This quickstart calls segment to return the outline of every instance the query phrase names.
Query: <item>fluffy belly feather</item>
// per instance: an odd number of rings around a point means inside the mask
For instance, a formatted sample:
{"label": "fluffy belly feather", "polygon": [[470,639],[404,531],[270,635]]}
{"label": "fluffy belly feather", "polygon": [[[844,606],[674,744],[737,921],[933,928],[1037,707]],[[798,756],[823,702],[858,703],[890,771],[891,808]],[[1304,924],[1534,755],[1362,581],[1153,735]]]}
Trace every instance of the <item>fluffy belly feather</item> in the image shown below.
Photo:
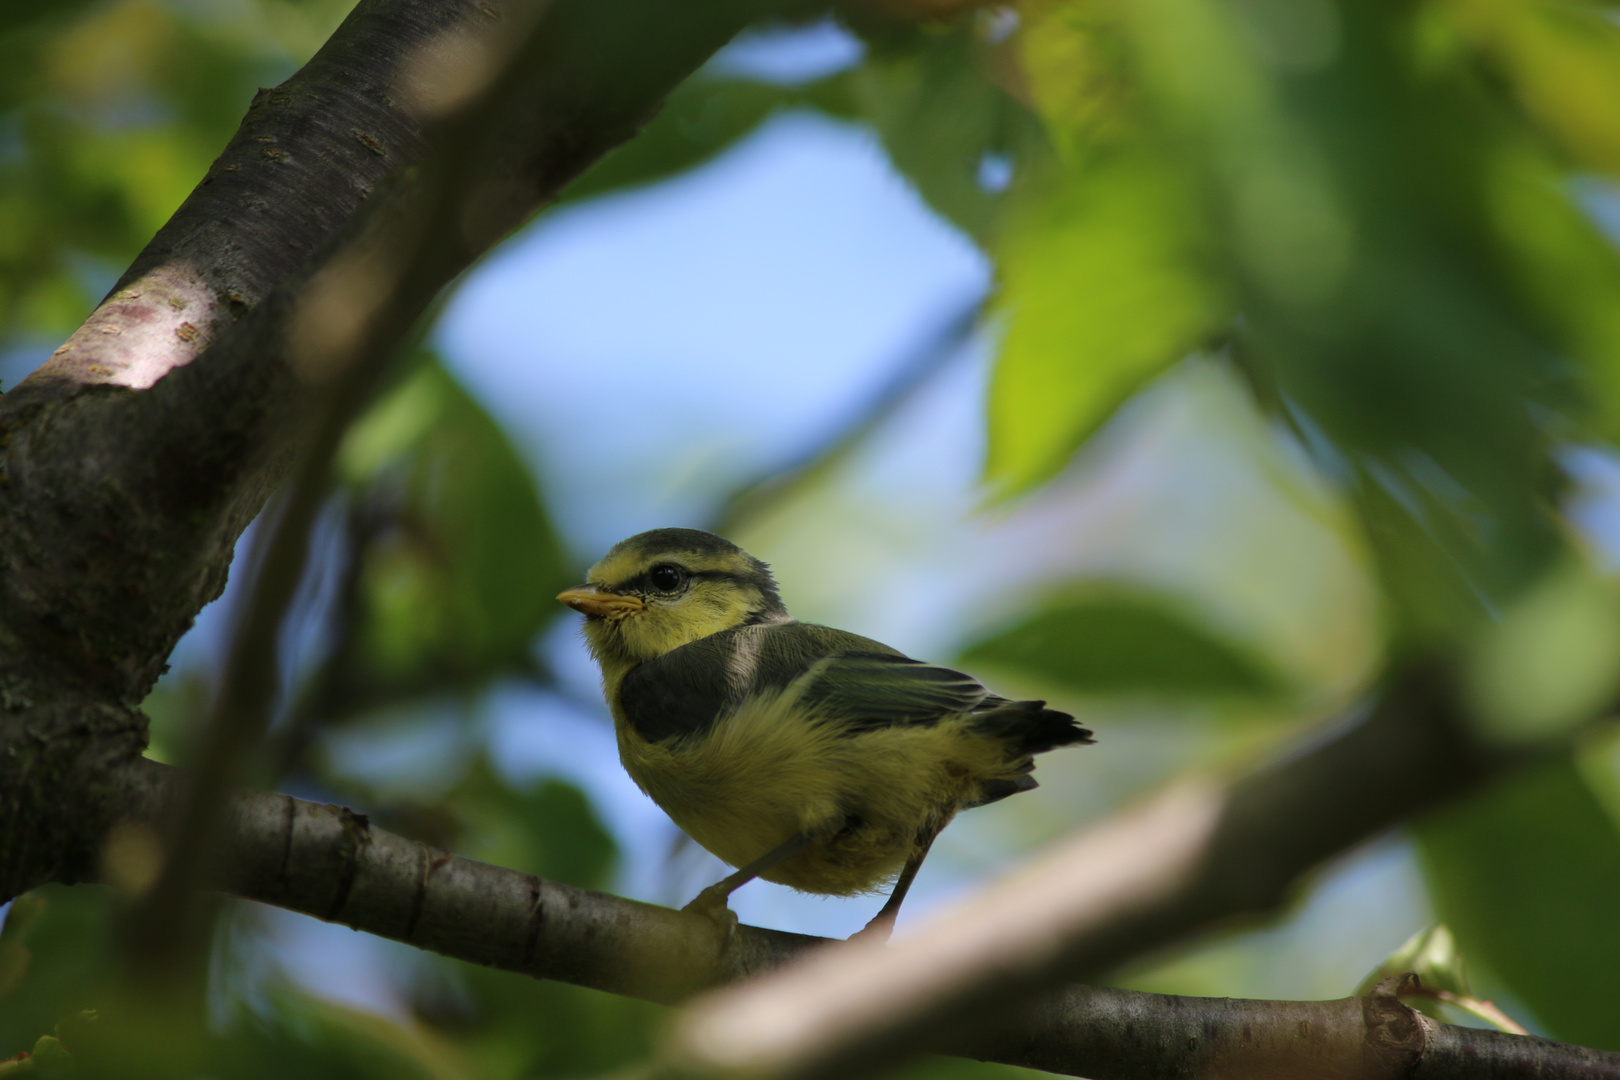
{"label": "fluffy belly feather", "polygon": [[964,803],[975,801],[985,780],[1013,778],[1019,773],[1001,740],[974,730],[964,717],[948,717],[933,725],[897,726],[850,734],[835,722],[804,716],[781,698],[756,702],[721,721],[705,737],[649,743],[622,721],[616,725],[623,764],[636,783],[694,840],[732,866],[745,865],[802,832],[817,839],[806,851],[760,875],[768,880],[813,893],[846,895],[874,889],[892,878],[925,839],[943,827]]}

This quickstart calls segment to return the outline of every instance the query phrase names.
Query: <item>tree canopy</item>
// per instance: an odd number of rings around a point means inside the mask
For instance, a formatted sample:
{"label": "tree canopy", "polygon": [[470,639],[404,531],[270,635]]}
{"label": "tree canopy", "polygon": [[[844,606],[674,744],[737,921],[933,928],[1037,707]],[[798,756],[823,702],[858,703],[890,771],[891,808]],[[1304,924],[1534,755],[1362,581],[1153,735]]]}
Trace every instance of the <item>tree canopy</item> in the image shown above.
{"label": "tree canopy", "polygon": [[[673,1075],[995,1077],[1024,1067],[1098,1076],[1310,1074],[1349,1053],[1365,1076],[1452,1075],[1541,1056],[1550,1076],[1620,1076],[1620,744],[1611,722],[1620,680],[1615,441],[1620,425],[1620,8],[1594,0],[1110,0],[761,2],[318,0],[36,0],[0,10],[0,888],[0,1075],[504,1078],[599,1075],[649,1061]],[[609,724],[556,591],[574,583],[620,524],[712,527],[776,566],[794,613],[881,638],[1081,715],[1100,745],[1042,757],[1042,790],[967,815],[947,832],[918,914],[888,951],[815,949],[849,911],[764,899],[731,942],[672,913],[712,870],[617,774]],[[693,240],[638,293],[627,264],[604,268],[576,339],[624,342],[595,352],[546,335],[549,280],[516,256],[569,229],[597,244],[618,214],[663,212],[760,148],[811,130],[899,179],[879,221],[773,202],[873,260],[911,213],[938,248],[884,262],[865,282],[957,259],[850,355],[778,360],[841,319],[809,282],[862,269],[806,250],[728,267]],[[748,321],[739,284],[776,273],[782,308],[735,365],[653,300],[663,288],[716,324]],[[321,945],[316,918],[405,944]],[[475,316],[468,293],[503,281]]]}

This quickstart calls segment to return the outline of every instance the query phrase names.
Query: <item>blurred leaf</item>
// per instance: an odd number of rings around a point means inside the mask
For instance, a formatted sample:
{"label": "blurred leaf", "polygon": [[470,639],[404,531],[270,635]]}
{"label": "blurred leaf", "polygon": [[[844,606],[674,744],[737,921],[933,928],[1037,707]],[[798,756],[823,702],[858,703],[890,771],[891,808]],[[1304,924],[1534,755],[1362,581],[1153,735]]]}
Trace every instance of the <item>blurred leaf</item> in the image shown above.
{"label": "blurred leaf", "polygon": [[991,78],[987,69],[994,60],[975,32],[973,20],[958,20],[953,26],[910,33],[902,42],[872,48],[867,61],[847,76],[853,100],[861,116],[876,129],[891,160],[933,210],[981,243],[988,243],[997,230],[1005,191],[1016,182],[1028,157],[1040,158],[1043,142],[1038,121]]}
{"label": "blurred leaf", "polygon": [[291,72],[288,58],[265,41],[247,19],[225,19],[151,0],[60,4],[43,13],[34,0],[25,0],[0,14],[0,334],[59,336],[81,321],[124,266],[185,197],[234,130],[256,87],[277,82]]}
{"label": "blurred leaf", "polygon": [[1069,163],[1082,162],[1091,146],[1115,141],[1143,123],[1128,41],[1117,10],[1111,5],[1058,0],[1024,5],[1016,41],[1019,65],[1035,109],[1045,121],[1048,136]]}
{"label": "blurred leaf", "polygon": [[1015,670],[1082,694],[1174,696],[1274,695],[1283,692],[1280,678],[1248,650],[1202,625],[1167,597],[1121,590],[1095,590],[1055,602],[1017,625],[969,648],[962,656],[962,664],[984,663]]}
{"label": "blurred leaf", "polygon": [[1416,48],[1423,11],[1395,5],[1324,5],[1318,45],[1277,54],[1296,5],[1254,4],[1239,8],[1208,0],[1149,0],[1128,8],[1145,83],[1181,153],[1212,199],[1219,249],[1230,256],[1243,317],[1237,328],[1247,368],[1272,404],[1324,458],[1359,479],[1353,491],[1373,539],[1400,644],[1448,639],[1535,577],[1560,544],[1544,508],[1557,497],[1559,473],[1549,454],[1559,415],[1577,406],[1570,366],[1544,316],[1503,268],[1511,263],[1490,212],[1496,147],[1523,138],[1510,112],[1488,93],[1469,64]]}
{"label": "blurred leaf", "polygon": [[705,78],[700,75],[681,84],[670,96],[663,109],[636,138],[620,146],[565,189],[564,200],[588,198],[621,188],[662,180],[708,160],[759,127],[761,123],[779,109],[805,100],[806,91],[743,80]]}
{"label": "blurred leaf", "polygon": [[29,936],[43,916],[48,905],[44,897],[37,893],[28,893],[13,899],[4,917],[4,925],[0,932],[0,1002],[10,996],[22,982],[28,971],[33,955],[28,945]]}
{"label": "blurred leaf", "polygon": [[1573,357],[1581,363],[1592,400],[1592,420],[1601,436],[1613,439],[1620,435],[1620,253],[1576,202],[1577,184],[1555,168],[1537,146],[1504,140],[1491,164],[1488,192],[1491,219],[1508,254],[1513,283]]}
{"label": "blurred leaf", "polygon": [[1529,742],[1565,734],[1603,712],[1620,688],[1620,597],[1613,582],[1600,577],[1592,568],[1572,559],[1560,565],[1520,597],[1486,628],[1471,657],[1469,687],[1473,706],[1470,712],[1489,734],[1504,740]]}
{"label": "blurred leaf", "polygon": [[1417,826],[1419,847],[1434,905],[1466,954],[1483,964],[1534,1012],[1553,1037],[1593,1047],[1620,1051],[1620,920],[1616,920],[1616,897],[1620,895],[1620,833],[1568,759],[1520,775],[1465,803],[1447,808]]}
{"label": "blurred leaf", "polygon": [[641,1000],[471,965],[441,961],[435,965],[436,978],[423,978],[415,988],[414,1006],[423,1021],[453,1040],[476,1065],[479,1080],[531,1080],[536,1077],[584,1077],[625,1069],[653,1053],[655,1037],[668,1022],[667,1009]]}
{"label": "blurred leaf", "polygon": [[56,1031],[58,1023],[104,1004],[113,982],[110,959],[115,954],[111,924],[115,901],[112,890],[52,885],[14,900],[0,942],[0,965],[7,973],[9,986],[0,989],[0,1060],[33,1048],[40,1037]]}
{"label": "blurred leaf", "polygon": [[311,995],[290,983],[273,986],[261,1011],[238,1013],[237,1022],[223,1033],[217,1053],[222,1060],[210,1072],[224,1080],[360,1080],[473,1080],[477,1077],[454,1048],[444,1040],[419,1028]]}
{"label": "blurred leaf", "polygon": [[617,855],[614,840],[602,825],[588,800],[577,788],[558,780],[544,780],[517,790],[499,777],[486,758],[479,758],[448,799],[450,804],[465,823],[467,835],[459,846],[470,856],[515,870],[582,887],[597,888],[605,886]]}
{"label": "blurred leaf", "polygon": [[1053,1074],[1014,1066],[949,1057],[924,1057],[885,1074],[889,1080],[1048,1080]]}
{"label": "blurred leaf", "polygon": [[380,698],[404,692],[476,685],[502,671],[526,668],[534,636],[561,610],[553,595],[572,581],[573,574],[526,465],[500,428],[437,361],[428,358],[356,424],[341,449],[339,467],[359,504],[377,511],[384,523],[362,554],[349,679],[359,682],[349,697]]}
{"label": "blurred leaf", "polygon": [[1510,80],[1524,108],[1560,139],[1571,154],[1588,166],[1620,176],[1620,45],[1620,30],[1610,13],[1598,7],[1559,0],[1447,0],[1446,9],[1458,30],[1492,56],[1499,70]]}
{"label": "blurred leaf", "polygon": [[1197,226],[1190,216],[1189,197],[1171,163],[1139,147],[1106,153],[1054,186],[1043,200],[1023,202],[1001,243],[998,257],[1002,281],[996,304],[1008,324],[989,387],[986,479],[1001,496],[1016,494],[1045,480],[1062,468],[1074,451],[1132,393],[1195,347],[1225,315],[1217,284],[1198,265]]}

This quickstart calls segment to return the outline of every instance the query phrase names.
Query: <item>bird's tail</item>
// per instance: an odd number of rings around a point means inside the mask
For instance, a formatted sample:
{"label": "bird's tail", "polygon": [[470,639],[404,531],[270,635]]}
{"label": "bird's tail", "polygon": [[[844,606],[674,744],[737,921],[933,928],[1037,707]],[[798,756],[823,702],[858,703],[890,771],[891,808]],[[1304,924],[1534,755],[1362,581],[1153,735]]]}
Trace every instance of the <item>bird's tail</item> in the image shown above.
{"label": "bird's tail", "polygon": [[1012,755],[1022,757],[1044,752],[1063,746],[1093,743],[1092,732],[1078,723],[1072,715],[1046,707],[1045,701],[1007,701],[992,708],[973,714],[974,727],[986,733],[1008,740]]}

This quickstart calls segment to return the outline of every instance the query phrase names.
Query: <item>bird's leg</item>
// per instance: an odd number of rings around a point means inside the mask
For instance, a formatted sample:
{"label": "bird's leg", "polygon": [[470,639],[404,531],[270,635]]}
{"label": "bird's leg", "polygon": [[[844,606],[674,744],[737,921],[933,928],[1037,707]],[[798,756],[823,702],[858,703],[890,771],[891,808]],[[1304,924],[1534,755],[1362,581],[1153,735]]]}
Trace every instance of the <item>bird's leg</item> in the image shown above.
{"label": "bird's leg", "polygon": [[852,936],[850,940],[874,940],[885,942],[891,936],[900,907],[938,833],[935,829],[919,837],[919,849],[905,864],[883,908],[864,928]]}
{"label": "bird's leg", "polygon": [[728,896],[738,888],[780,863],[802,852],[815,839],[808,834],[800,833],[706,889],[681,910],[705,914],[727,930],[728,936],[735,928],[737,920],[727,905]]}

